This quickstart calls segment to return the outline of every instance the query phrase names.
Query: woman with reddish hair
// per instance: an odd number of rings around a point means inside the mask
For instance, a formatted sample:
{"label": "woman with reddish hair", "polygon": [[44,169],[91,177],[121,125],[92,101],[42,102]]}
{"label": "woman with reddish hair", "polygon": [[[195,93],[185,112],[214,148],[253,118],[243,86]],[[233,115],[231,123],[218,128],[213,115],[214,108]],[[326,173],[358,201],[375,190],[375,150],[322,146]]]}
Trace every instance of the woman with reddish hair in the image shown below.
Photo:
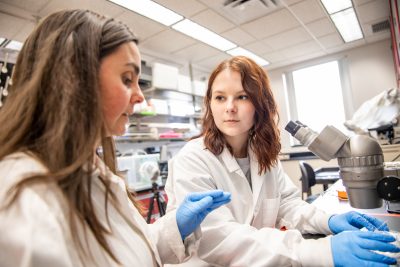
{"label": "woman with reddish hair", "polygon": [[[284,171],[278,159],[278,155],[281,147],[278,125],[279,118],[276,103],[265,71],[252,60],[242,56],[237,56],[220,63],[210,76],[204,101],[205,109],[201,134],[186,144],[170,162],[166,190],[169,197],[168,212],[176,209],[188,192],[218,189],[231,192],[232,202],[209,215],[202,223],[202,237],[197,257],[191,259],[185,266],[322,266],[364,266],[368,264],[379,266],[395,263],[395,259],[372,252],[371,250],[398,252],[400,249],[389,243],[395,241],[392,235],[371,232],[382,225],[389,230],[384,223],[374,218],[355,212],[351,212],[338,215],[330,215],[301,200],[299,191]],[[323,234],[329,236],[317,240],[303,239],[302,233]],[[364,227],[371,231],[358,231]]]}

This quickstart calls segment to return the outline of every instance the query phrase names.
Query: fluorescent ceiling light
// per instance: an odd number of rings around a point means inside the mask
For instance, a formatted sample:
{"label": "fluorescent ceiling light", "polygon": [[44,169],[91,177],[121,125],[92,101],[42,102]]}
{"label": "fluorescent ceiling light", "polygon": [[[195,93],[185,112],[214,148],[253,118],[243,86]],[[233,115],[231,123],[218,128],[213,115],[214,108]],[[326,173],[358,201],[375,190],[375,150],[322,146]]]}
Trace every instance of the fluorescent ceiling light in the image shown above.
{"label": "fluorescent ceiling light", "polygon": [[23,45],[23,43],[16,41],[12,40],[4,47],[6,48],[15,50],[19,50],[17,51],[21,50],[21,49]]}
{"label": "fluorescent ceiling light", "polygon": [[215,33],[200,25],[188,19],[179,22],[171,27],[176,30],[185,34],[193,38],[203,42],[220,50],[225,51],[236,47],[236,44],[233,43]]}
{"label": "fluorescent ceiling light", "polygon": [[156,21],[165,25],[169,26],[183,19],[183,16],[180,15],[152,1],[148,0],[109,0],[109,1],[124,7],[137,13]]}
{"label": "fluorescent ceiling light", "polygon": [[341,35],[345,42],[349,42],[363,38],[363,34],[362,32],[355,13],[353,8],[349,8],[341,12],[336,13],[332,15],[331,14],[331,18]]}
{"label": "fluorescent ceiling light", "polygon": [[233,56],[245,56],[250,58],[255,61],[258,65],[263,66],[265,66],[269,64],[270,63],[266,60],[258,56],[247,50],[240,47],[239,47],[232,49],[225,52]]}
{"label": "fluorescent ceiling light", "polygon": [[345,9],[352,7],[352,3],[351,0],[321,0],[322,3],[329,14],[332,14]]}

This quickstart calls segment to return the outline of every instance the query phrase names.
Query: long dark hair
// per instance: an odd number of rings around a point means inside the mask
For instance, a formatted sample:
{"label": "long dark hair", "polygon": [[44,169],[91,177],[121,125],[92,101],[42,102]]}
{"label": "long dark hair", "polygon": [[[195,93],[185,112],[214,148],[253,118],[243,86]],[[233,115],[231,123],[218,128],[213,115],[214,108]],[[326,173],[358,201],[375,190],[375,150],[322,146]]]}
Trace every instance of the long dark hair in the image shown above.
{"label": "long dark hair", "polygon": [[[67,10],[54,13],[43,19],[25,42],[17,60],[8,99],[0,110],[0,160],[6,156],[15,152],[28,152],[48,168],[48,172],[44,174],[33,174],[16,184],[10,191],[10,199],[5,208],[13,203],[25,186],[42,182],[56,182],[68,201],[71,233],[76,232],[77,226],[76,221],[87,224],[99,243],[114,260],[118,261],[107,243],[105,236],[108,232],[95,213],[91,196],[92,175],[95,157],[95,149],[101,141],[105,164],[115,173],[115,148],[112,137],[106,137],[99,86],[99,69],[102,58],[113,52],[122,44],[128,42],[137,42],[135,35],[124,25],[114,20],[86,10]],[[104,204],[107,212],[107,203],[110,196],[115,198],[109,186],[109,180],[105,177],[100,177],[105,188],[106,200]],[[81,248],[85,248],[76,235],[72,235]]]}
{"label": "long dark hair", "polygon": [[241,76],[242,85],[245,91],[255,108],[255,112],[254,125],[250,131],[249,142],[257,158],[259,166],[259,175],[269,169],[277,162],[279,152],[281,148],[279,128],[278,129],[279,116],[277,108],[266,72],[252,60],[243,56],[236,56],[222,62],[214,69],[209,78],[207,91],[204,99],[205,113],[203,118],[202,129],[200,136],[204,136],[205,145],[213,154],[218,155],[222,152],[225,145],[232,152],[231,148],[215,124],[212,112],[210,106],[212,94],[212,86],[217,75],[226,69],[238,72]]}

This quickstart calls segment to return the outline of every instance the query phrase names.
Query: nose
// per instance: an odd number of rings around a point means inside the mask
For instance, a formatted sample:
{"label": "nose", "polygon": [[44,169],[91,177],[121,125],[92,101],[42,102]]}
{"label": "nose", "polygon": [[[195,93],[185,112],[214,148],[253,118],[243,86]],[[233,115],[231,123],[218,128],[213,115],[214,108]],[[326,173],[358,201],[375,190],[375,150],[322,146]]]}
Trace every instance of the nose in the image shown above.
{"label": "nose", "polygon": [[132,92],[130,101],[133,106],[136,104],[139,104],[143,102],[144,100],[144,96],[140,88],[139,84],[137,84],[133,89],[132,87]]}
{"label": "nose", "polygon": [[237,111],[236,104],[234,100],[235,99],[228,99],[226,102],[226,112],[229,113],[235,112]]}

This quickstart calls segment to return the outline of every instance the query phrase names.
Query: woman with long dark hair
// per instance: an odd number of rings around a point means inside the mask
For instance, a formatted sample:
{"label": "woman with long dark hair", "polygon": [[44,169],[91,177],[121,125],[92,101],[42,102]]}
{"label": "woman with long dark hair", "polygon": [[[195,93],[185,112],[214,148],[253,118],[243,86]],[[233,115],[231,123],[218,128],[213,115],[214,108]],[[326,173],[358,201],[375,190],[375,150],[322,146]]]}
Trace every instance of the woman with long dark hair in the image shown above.
{"label": "woman with long dark hair", "polygon": [[[116,175],[115,152],[113,136],[123,134],[134,105],[142,102],[144,98],[138,84],[141,60],[135,35],[123,24],[92,12],[83,10],[69,10],[51,14],[41,22],[25,42],[17,60],[8,98],[0,112],[0,266],[161,266],[164,262],[176,263],[187,259],[195,250],[199,235],[192,233],[210,211],[229,201],[229,194],[219,191],[189,194],[176,213],[162,217],[154,225],[147,225],[140,213],[138,203],[127,191],[122,178]],[[96,152],[101,145],[102,150],[101,157]]]}

